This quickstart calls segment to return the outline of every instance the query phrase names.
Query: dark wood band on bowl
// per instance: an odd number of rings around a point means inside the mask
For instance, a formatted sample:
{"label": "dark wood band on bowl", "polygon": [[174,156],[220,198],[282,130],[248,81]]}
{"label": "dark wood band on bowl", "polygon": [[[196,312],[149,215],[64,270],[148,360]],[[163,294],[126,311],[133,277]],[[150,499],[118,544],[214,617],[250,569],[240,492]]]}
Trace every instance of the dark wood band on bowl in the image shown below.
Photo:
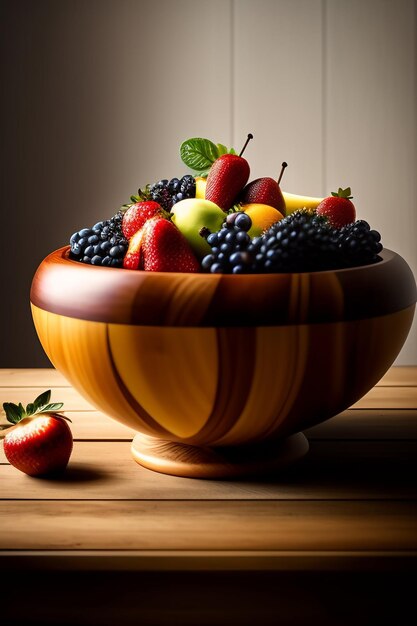
{"label": "dark wood band on bowl", "polygon": [[381,260],[375,264],[340,270],[292,274],[265,274],[231,275],[172,273],[158,273],[89,266],[69,259],[69,246],[50,253],[40,265],[34,277],[30,296],[32,304],[46,311],[74,318],[101,322],[147,326],[211,327],[268,326],[333,322],[368,318],[390,314],[413,305],[417,297],[415,280],[407,263],[396,253],[386,249],[381,254]]}

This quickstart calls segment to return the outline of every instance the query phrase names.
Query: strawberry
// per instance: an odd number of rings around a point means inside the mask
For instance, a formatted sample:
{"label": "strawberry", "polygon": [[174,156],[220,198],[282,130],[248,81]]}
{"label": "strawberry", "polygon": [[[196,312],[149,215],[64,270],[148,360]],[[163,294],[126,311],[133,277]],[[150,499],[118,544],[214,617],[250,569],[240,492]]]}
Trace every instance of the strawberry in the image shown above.
{"label": "strawberry", "polygon": [[143,202],[138,202],[129,207],[124,214],[122,222],[122,231],[125,238],[129,240],[139,229],[141,229],[145,222],[156,215],[167,216],[161,205],[153,201],[141,201]]}
{"label": "strawberry", "polygon": [[141,249],[144,232],[144,227],[142,227],[132,236],[130,240],[128,249],[123,260],[123,267],[126,269],[136,270],[142,267],[141,259],[142,247]]}
{"label": "strawberry", "polygon": [[217,158],[211,166],[207,179],[207,183],[205,193],[205,199],[213,202],[226,211],[230,209],[237,201],[239,195],[249,179],[250,170],[248,162],[241,156],[249,141],[253,136],[249,134],[246,142],[239,155],[233,154],[225,154]]}
{"label": "strawberry", "polygon": [[317,214],[327,217],[330,225],[336,228],[340,228],[355,221],[356,217],[356,212],[354,204],[351,201],[351,187],[345,189],[339,188],[337,193],[333,191],[331,196],[323,199],[319,204],[316,209]]}
{"label": "strawberry", "polygon": [[20,404],[4,403],[3,406],[7,419],[14,425],[7,428],[3,444],[5,456],[12,465],[21,471],[31,476],[37,476],[53,474],[64,470],[68,463],[73,447],[73,440],[71,431],[67,423],[68,418],[56,412],[62,407],[62,403],[49,403],[51,392],[50,390],[37,397],[33,403],[27,405],[26,409]]}
{"label": "strawberry", "polygon": [[135,269],[142,268],[146,271],[169,272],[197,272],[201,269],[199,263],[186,239],[175,225],[170,221],[163,218],[155,217],[148,220],[140,231],[131,239],[132,250],[130,246],[125,258],[124,268]]}

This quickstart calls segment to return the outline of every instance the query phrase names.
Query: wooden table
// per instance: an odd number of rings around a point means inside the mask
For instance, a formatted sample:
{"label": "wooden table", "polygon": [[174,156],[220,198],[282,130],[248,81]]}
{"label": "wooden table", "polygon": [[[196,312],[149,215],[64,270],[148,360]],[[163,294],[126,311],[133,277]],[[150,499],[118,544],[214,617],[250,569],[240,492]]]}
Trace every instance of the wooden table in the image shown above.
{"label": "wooden table", "polygon": [[0,462],[0,562],[3,579],[2,624],[101,624],[105,625],[156,624],[404,624],[406,611],[415,612],[415,580],[417,549],[416,524],[417,367],[392,368],[379,384],[351,409],[306,432],[311,451],[300,464],[274,477],[230,482],[190,480],[162,475],[141,468],[130,457],[130,443],[134,432],[98,412],[75,392],[56,370],[0,370],[0,400],[29,402],[44,389],[52,388],[52,401],[64,401],[67,414],[73,421],[74,449],[66,474],[60,479],[33,479],[7,464],[2,448]]}

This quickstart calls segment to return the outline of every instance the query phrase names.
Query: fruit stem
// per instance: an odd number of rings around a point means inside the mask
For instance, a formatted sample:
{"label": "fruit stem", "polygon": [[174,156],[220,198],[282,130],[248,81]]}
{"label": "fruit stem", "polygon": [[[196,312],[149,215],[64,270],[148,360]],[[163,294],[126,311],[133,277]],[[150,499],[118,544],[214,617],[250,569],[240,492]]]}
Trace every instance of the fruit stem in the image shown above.
{"label": "fruit stem", "polygon": [[288,165],[285,161],[284,163],[283,161],[282,166],[277,183],[279,185],[283,176],[285,169]]}
{"label": "fruit stem", "polygon": [[207,238],[211,233],[210,229],[204,226],[199,230],[199,235],[205,239],[207,239]]}
{"label": "fruit stem", "polygon": [[250,132],[247,136],[246,142],[245,143],[241,151],[238,156],[241,157],[244,151],[245,150],[247,145],[252,138],[253,140],[253,136]]}

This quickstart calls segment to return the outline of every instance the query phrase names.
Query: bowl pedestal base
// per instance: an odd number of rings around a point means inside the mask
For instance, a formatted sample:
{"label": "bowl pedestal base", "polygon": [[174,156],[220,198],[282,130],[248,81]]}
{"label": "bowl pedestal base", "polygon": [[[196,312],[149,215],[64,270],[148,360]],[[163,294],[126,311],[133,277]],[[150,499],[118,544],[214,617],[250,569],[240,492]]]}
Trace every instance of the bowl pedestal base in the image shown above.
{"label": "bowl pedestal base", "polygon": [[231,478],[263,474],[276,471],[289,465],[305,456],[309,448],[308,441],[302,433],[298,433],[281,440],[244,446],[211,448],[195,446],[163,440],[138,433],[134,438],[131,447],[133,458],[141,465],[149,469],[162,473],[183,477],[209,479]]}

